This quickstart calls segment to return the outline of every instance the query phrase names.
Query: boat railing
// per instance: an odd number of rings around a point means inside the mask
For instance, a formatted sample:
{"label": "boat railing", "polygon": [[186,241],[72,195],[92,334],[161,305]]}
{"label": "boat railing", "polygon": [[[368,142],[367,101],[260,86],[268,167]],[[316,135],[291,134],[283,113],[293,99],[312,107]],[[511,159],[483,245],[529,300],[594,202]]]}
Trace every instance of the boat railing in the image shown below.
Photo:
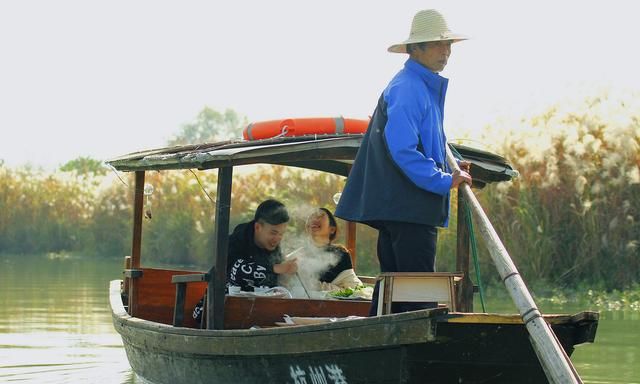
{"label": "boat railing", "polygon": [[209,283],[211,279],[211,275],[208,273],[198,273],[194,274],[172,275],[171,282],[176,285],[176,291],[174,308],[173,319],[173,326],[183,326],[185,309],[185,302],[187,291],[187,284],[194,282],[204,282]]}
{"label": "boat railing", "polygon": [[[204,295],[207,285],[203,277],[193,277],[207,274],[196,271],[171,270],[142,267],[137,269],[129,287],[129,304],[128,313],[132,316],[165,324],[173,324],[179,322],[181,326],[197,328],[199,324],[192,318],[191,313],[196,304]],[[178,285],[184,285],[181,295],[180,304],[176,305],[179,287],[174,287],[173,279],[178,279]],[[188,282],[189,288],[185,288]]]}

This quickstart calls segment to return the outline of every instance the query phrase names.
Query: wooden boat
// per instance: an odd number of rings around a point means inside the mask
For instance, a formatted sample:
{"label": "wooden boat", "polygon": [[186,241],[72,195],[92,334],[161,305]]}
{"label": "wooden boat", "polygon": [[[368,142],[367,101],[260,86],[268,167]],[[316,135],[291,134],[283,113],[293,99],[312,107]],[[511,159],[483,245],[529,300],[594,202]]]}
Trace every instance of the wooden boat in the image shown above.
{"label": "wooden boat", "polygon": [[[285,137],[247,142],[229,142],[182,146],[133,153],[107,162],[119,171],[135,172],[134,216],[132,253],[124,271],[124,279],[111,281],[110,296],[114,326],[121,335],[130,364],[137,375],[153,383],[516,383],[538,383],[548,381],[521,316],[473,313],[473,286],[468,276],[468,235],[459,224],[458,264],[462,274],[442,274],[451,288],[446,305],[435,309],[388,315],[383,307],[379,316],[367,317],[369,301],[228,296],[224,292],[230,197],[234,166],[250,164],[275,164],[299,167],[346,176],[362,139],[361,135],[317,135],[313,137]],[[216,245],[210,271],[184,271],[144,267],[140,257],[145,171],[191,169],[218,170],[215,227]],[[598,320],[598,313],[584,312],[573,315],[544,315],[567,356],[571,355],[575,345],[594,341]],[[504,159],[492,154],[460,146],[454,146],[471,163],[475,187],[510,179],[514,172]],[[191,310],[207,289],[206,326],[200,328],[191,317]],[[347,247],[355,254],[355,223],[347,223]],[[303,325],[277,326],[286,314],[305,321]],[[388,283],[382,305],[395,299]],[[427,276],[416,281],[429,283],[435,276]]]}

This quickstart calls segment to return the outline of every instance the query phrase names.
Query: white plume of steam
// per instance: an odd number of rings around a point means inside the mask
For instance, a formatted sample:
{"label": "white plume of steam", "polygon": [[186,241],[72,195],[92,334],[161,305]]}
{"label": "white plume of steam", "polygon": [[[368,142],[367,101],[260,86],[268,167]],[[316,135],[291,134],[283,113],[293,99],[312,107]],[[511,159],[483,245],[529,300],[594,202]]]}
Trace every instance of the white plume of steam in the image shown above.
{"label": "white plume of steam", "polygon": [[298,274],[291,276],[280,276],[279,285],[284,286],[290,290],[294,298],[308,298],[307,293],[314,299],[314,294],[319,297],[320,282],[319,278],[328,270],[338,264],[340,260],[340,256],[332,252],[325,251],[325,249],[316,247],[313,243],[309,235],[304,231],[306,221],[310,214],[316,211],[319,208],[308,204],[301,204],[293,207],[287,207],[290,216],[296,228],[300,228],[299,224],[301,223],[302,233],[291,237],[288,233],[283,240],[282,250],[288,250],[285,254],[286,259],[293,258],[297,258]]}
{"label": "white plume of steam", "polygon": [[297,258],[298,270],[297,276],[289,277],[285,285],[291,292],[293,297],[298,298],[307,298],[308,293],[313,299],[320,288],[320,277],[328,270],[338,264],[339,260],[339,256],[332,252],[328,252],[321,248],[315,247],[309,239],[306,245],[291,256]]}

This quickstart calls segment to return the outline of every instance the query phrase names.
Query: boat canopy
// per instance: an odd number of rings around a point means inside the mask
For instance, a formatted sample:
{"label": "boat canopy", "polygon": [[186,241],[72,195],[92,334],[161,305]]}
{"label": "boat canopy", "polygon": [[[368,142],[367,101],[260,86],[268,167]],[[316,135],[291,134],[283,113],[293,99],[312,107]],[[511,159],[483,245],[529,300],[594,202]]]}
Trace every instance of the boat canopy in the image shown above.
{"label": "boat canopy", "polygon": [[[296,137],[283,137],[252,141],[232,141],[176,146],[135,152],[106,161],[106,163],[119,171],[141,171],[183,169],[198,169],[202,170],[253,164],[274,164],[322,171],[347,177],[364,135],[355,135],[319,135]],[[456,144],[451,144],[452,148],[466,160],[471,162],[473,167],[474,187],[482,187],[488,183],[509,180],[517,174],[503,157],[492,153]]]}

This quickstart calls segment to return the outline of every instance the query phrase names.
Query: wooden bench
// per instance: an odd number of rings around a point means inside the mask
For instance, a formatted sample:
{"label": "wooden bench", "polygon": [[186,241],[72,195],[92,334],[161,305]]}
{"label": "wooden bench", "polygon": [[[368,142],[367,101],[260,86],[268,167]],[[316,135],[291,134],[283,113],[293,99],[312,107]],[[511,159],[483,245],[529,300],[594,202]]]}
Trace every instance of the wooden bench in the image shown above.
{"label": "wooden bench", "polygon": [[378,276],[380,283],[378,294],[378,302],[377,315],[387,314],[391,313],[391,306],[393,302],[434,302],[447,305],[451,311],[457,311],[456,304],[455,283],[463,278],[463,273],[433,272],[395,272],[391,273],[383,273]]}
{"label": "wooden bench", "polygon": [[201,281],[195,281],[189,284],[189,289],[185,289],[183,299],[182,310],[176,313],[176,286],[171,282],[175,276],[199,274],[198,272],[190,271],[170,270],[142,267],[138,269],[125,270],[124,277],[130,279],[130,286],[132,294],[129,298],[130,314],[136,317],[165,324],[172,324],[182,316],[182,326],[196,328],[198,325],[191,315],[193,308],[204,294],[208,283]]}
{"label": "wooden bench", "polygon": [[[173,322],[173,326],[183,327],[185,308],[185,303],[187,295],[187,283],[208,283],[212,276],[208,273],[196,273],[192,274],[172,275],[171,282],[176,285],[176,293],[174,305]],[[204,317],[204,311],[206,303],[206,299],[203,307],[203,312],[202,316]],[[201,329],[204,322],[203,320],[201,327]]]}

